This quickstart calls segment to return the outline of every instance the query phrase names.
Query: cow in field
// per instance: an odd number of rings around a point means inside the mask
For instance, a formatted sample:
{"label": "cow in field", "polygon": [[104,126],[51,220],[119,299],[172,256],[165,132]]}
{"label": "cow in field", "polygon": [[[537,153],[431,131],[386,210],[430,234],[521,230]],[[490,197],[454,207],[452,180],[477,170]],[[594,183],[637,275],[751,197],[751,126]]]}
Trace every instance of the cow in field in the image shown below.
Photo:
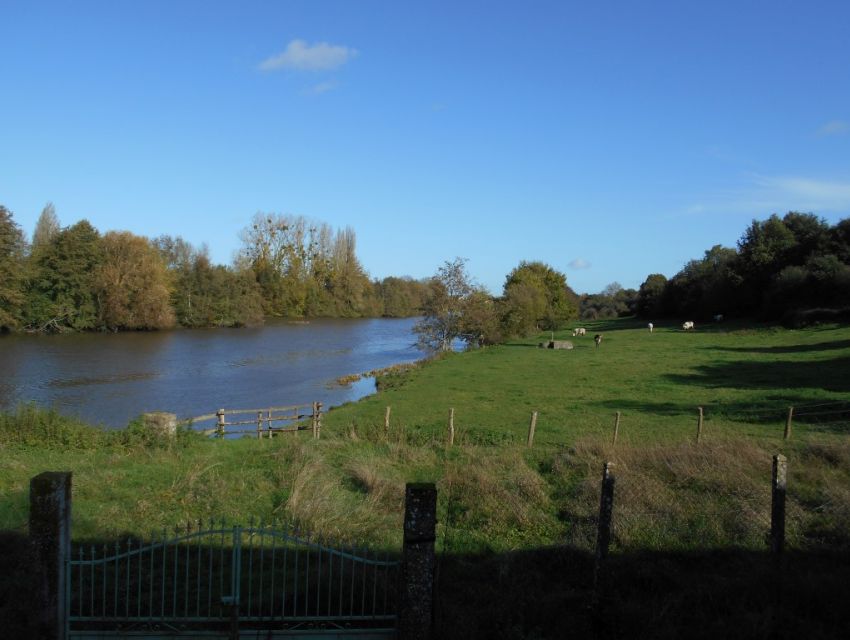
{"label": "cow in field", "polygon": [[696,327],[693,321],[687,321],[683,323],[682,328],[684,330],[692,330]]}
{"label": "cow in field", "polygon": [[598,348],[602,340],[603,336],[602,334],[597,334],[594,336],[594,340],[596,347],[597,348]]}
{"label": "cow in field", "polygon": [[573,332],[573,337],[580,336],[585,336],[586,334],[586,329],[584,328],[575,328]]}
{"label": "cow in field", "polygon": [[649,332],[652,333],[654,329],[654,325],[651,321],[647,326],[648,326]]}
{"label": "cow in field", "polygon": [[723,314],[717,314],[713,316],[714,321],[717,322],[721,322],[725,319],[724,318]]}

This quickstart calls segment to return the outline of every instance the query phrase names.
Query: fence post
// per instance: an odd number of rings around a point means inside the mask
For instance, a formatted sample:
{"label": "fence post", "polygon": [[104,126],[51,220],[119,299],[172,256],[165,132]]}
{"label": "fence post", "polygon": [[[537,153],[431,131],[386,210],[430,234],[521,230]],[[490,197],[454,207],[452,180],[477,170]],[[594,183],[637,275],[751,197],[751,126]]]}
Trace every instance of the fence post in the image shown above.
{"label": "fence post", "polygon": [[785,504],[787,481],[787,458],[780,454],[773,455],[772,478],[771,530],[771,551],[777,558],[781,556],[784,547],[785,535]]}
{"label": "fence post", "polygon": [[617,442],[621,414],[618,410],[615,415],[614,434],[613,432],[612,446],[615,446]]}
{"label": "fence post", "polygon": [[314,435],[315,439],[320,439],[321,430],[322,426],[322,406],[323,406],[321,402],[315,402],[316,412],[316,419]]}
{"label": "fence post", "polygon": [[533,411],[531,417],[531,419],[528,430],[527,445],[530,449],[533,445],[533,441],[535,433],[538,411]]}
{"label": "fence post", "polygon": [[454,408],[451,408],[449,412],[448,433],[448,444],[450,447],[453,446],[455,433],[454,424]]}
{"label": "fence post", "polygon": [[791,436],[792,431],[793,411],[793,406],[788,407],[788,412],[786,420],[784,435],[784,440],[789,440]]}
{"label": "fence post", "polygon": [[615,479],[611,472],[612,462],[605,462],[603,466],[600,501],[597,529],[597,538],[594,563],[593,584],[593,598],[594,606],[598,603],[603,586],[602,573],[603,565],[608,554],[611,532],[611,525],[613,508]]}
{"label": "fence post", "polygon": [[434,483],[407,483],[405,498],[404,538],[401,568],[401,604],[399,612],[399,640],[428,640],[432,635],[433,613],[437,491]]}
{"label": "fence post", "polygon": [[391,406],[387,406],[385,411],[384,424],[384,429],[385,437],[389,437],[388,436],[390,424]]}
{"label": "fence post", "polygon": [[696,443],[699,444],[701,440],[703,428],[704,415],[703,411],[703,407],[699,406],[698,409],[698,421],[696,439]]}
{"label": "fence post", "polygon": [[257,411],[257,438],[262,440],[262,431],[263,415],[262,411]]}
{"label": "fence post", "polygon": [[216,411],[217,421],[217,435],[220,439],[224,437],[225,429],[225,418],[224,409],[220,409]]}
{"label": "fence post", "polygon": [[71,491],[71,472],[46,472],[32,478],[30,484],[30,499],[29,532],[34,561],[34,572],[36,588],[36,602],[38,637],[44,640],[65,640],[67,636],[67,595],[68,579],[66,561],[70,559]]}

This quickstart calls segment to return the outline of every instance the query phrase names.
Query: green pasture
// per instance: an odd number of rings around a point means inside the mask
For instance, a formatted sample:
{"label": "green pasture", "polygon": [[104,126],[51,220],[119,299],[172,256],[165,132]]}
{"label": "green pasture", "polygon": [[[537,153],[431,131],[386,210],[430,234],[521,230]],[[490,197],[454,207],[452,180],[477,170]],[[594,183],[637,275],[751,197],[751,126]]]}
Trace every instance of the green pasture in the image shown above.
{"label": "green pasture", "polygon": [[[108,433],[31,406],[0,416],[0,530],[26,531],[29,478],[44,470],[71,470],[74,474],[74,537],[90,539],[129,534],[145,538],[163,528],[198,520],[294,519],[327,536],[395,547],[399,545],[405,481],[435,481],[440,492],[439,546],[446,551],[513,550],[569,542],[587,548],[593,544],[592,518],[598,501],[598,474],[603,460],[619,461],[618,473],[633,492],[633,526],[619,538],[623,545],[686,548],[702,543],[761,545],[771,455],[781,450],[789,456],[798,513],[812,515],[799,535],[835,536],[850,528],[850,412],[825,414],[820,409],[850,408],[850,327],[828,326],[798,331],[726,324],[686,331],[662,324],[651,335],[642,322],[622,320],[587,324],[588,336],[571,339],[570,332],[556,332],[556,338],[573,340],[574,350],[558,351],[536,348],[548,336],[439,358],[408,371],[382,376],[380,393],[327,413],[319,442],[305,432],[264,440],[211,440],[186,432],[174,442],[158,443],[133,424],[126,431]],[[719,513],[738,513],[742,500],[758,504],[749,523],[714,517]],[[792,404],[799,413],[790,442],[782,440],[786,413]],[[532,410],[539,413],[534,449],[524,446]],[[448,409],[455,408],[456,446],[446,447]],[[703,443],[694,447],[698,405],[705,409]],[[610,443],[616,411],[622,412],[618,447]],[[384,431],[385,407],[391,407],[390,430]],[[605,335],[598,350],[592,341],[596,332]]]}
{"label": "green pasture", "polygon": [[[325,420],[331,433],[383,426],[386,405],[391,407],[391,425],[408,430],[409,439],[446,438],[449,408],[455,408],[456,441],[483,444],[524,443],[532,411],[539,412],[535,441],[541,445],[568,446],[585,437],[611,437],[615,412],[621,412],[620,438],[636,443],[678,442],[695,437],[698,405],[705,409],[704,436],[747,436],[778,443],[782,438],[788,406],[795,406],[799,417],[794,426],[795,435],[822,437],[850,432],[850,414],[827,416],[822,411],[837,407],[821,403],[850,402],[850,328],[834,326],[795,331],[738,324],[719,324],[685,332],[680,326],[660,325],[651,335],[642,321],[620,320],[585,324],[588,336],[572,338],[570,331],[555,332],[555,338],[573,341],[574,350],[538,349],[537,344],[550,336],[446,356],[410,374],[389,377],[382,393],[332,411]],[[604,335],[599,349],[594,346],[593,334]]]}

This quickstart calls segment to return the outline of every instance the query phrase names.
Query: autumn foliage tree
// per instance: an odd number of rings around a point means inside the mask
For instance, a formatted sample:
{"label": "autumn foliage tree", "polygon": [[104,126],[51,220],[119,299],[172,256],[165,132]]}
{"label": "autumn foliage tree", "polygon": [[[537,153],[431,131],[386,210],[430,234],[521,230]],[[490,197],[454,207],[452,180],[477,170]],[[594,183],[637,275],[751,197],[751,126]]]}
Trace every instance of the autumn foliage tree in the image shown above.
{"label": "autumn foliage tree", "polygon": [[148,239],[126,232],[110,231],[102,237],[102,259],[94,274],[93,285],[99,304],[99,323],[101,327],[113,330],[124,329],[161,329],[173,326],[175,321],[174,313],[171,307],[166,266],[161,255]]}

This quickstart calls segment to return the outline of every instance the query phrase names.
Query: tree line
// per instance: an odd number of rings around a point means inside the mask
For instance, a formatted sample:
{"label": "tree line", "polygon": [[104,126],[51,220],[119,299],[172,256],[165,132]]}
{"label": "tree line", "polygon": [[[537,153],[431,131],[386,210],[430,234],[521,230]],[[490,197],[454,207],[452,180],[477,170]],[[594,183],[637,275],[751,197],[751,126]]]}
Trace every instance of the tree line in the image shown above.
{"label": "tree line", "polygon": [[641,317],[672,317],[709,320],[718,315],[754,317],[763,320],[780,320],[791,326],[822,320],[850,318],[850,217],[832,225],[810,213],[789,212],[783,218],[775,214],[763,221],[753,220],[733,249],[716,245],[705,251],[703,258],[690,261],[670,280],[661,274],[650,274],[639,288],[635,310]]}
{"label": "tree line", "polygon": [[0,204],[0,331],[61,332],[71,330],[152,330],[178,326],[207,327],[257,325],[268,316],[291,317],[401,317],[419,315],[429,282],[397,277],[371,281],[356,256],[356,235],[351,228],[335,231],[325,224],[313,224],[301,216],[258,213],[241,234],[242,246],[232,266],[213,264],[206,246],[196,247],[179,237],[164,235],[151,239],[123,231],[98,232],[86,219],[62,228],[52,203],[43,209],[29,242],[10,211]]}

